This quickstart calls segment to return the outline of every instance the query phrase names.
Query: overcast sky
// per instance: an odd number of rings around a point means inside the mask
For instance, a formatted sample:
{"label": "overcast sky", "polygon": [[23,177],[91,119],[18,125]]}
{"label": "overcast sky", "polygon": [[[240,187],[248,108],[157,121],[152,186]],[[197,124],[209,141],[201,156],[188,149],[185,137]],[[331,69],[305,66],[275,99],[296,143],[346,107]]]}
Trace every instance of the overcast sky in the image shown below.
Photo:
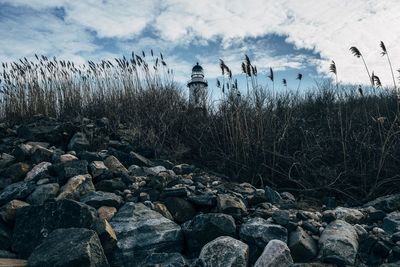
{"label": "overcast sky", "polygon": [[278,79],[287,78],[288,82],[294,84],[297,73],[303,73],[306,81],[310,82],[314,79],[330,77],[328,71],[330,59],[336,61],[340,81],[344,83],[368,83],[368,79],[361,61],[350,54],[349,46],[357,46],[363,54],[369,67],[380,77],[384,85],[391,85],[390,71],[385,59],[380,54],[379,42],[384,40],[396,70],[400,67],[400,4],[398,0],[220,0],[140,0],[0,0],[0,61],[6,61],[24,57],[32,57],[35,53],[83,62],[89,59],[113,58],[118,56],[129,55],[132,50],[137,52],[153,50],[163,52],[167,58],[167,62],[175,71],[177,80],[186,80],[194,63],[198,61],[204,66],[210,81],[219,75],[218,59],[222,58],[236,73],[240,73],[240,64],[245,53],[249,54],[261,74],[266,72],[270,67],[275,68]]}

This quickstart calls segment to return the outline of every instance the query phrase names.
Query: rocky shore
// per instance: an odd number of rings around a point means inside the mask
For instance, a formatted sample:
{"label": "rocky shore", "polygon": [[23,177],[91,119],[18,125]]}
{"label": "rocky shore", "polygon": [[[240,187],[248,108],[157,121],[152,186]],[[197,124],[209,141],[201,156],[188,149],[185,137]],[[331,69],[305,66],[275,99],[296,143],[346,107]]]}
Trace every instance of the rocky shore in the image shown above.
{"label": "rocky shore", "polygon": [[235,183],[219,175],[199,169],[192,165],[173,163],[167,160],[150,159],[136,152],[132,139],[127,138],[127,129],[121,127],[109,136],[109,122],[106,118],[96,121],[87,120],[65,123],[38,117],[34,122],[10,128],[0,123],[0,266],[238,266],[400,266],[400,193],[382,197],[358,207],[327,205],[307,205],[288,192],[278,192],[269,187],[256,188],[247,183]]}

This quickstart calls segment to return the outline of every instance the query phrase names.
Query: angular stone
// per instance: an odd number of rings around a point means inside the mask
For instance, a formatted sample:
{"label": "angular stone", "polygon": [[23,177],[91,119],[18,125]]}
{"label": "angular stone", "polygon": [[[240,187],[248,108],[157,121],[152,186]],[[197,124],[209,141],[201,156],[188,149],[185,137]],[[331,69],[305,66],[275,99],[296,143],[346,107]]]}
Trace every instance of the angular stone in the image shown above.
{"label": "angular stone", "polygon": [[157,212],[150,209],[141,203],[133,203],[129,202],[124,204],[112,219],[111,224],[118,238],[117,246],[111,257],[111,265],[116,266],[140,266],[149,255],[160,252],[165,253],[181,252],[183,247],[183,235],[180,227],[175,223],[167,219]]}
{"label": "angular stone", "polygon": [[265,189],[265,193],[266,201],[273,204],[278,204],[282,199],[282,198],[279,193],[268,186],[266,186]]}
{"label": "angular stone", "polygon": [[400,231],[400,212],[396,211],[394,212],[392,212],[386,216],[383,220],[383,228],[387,233],[392,234],[393,234]]}
{"label": "angular stone", "polygon": [[287,235],[288,237],[287,229],[279,225],[268,223],[265,219],[259,218],[252,218],[241,226],[239,234],[241,239],[245,242],[250,246],[250,262],[254,263],[261,254],[267,244],[272,240],[280,240],[287,243]]}
{"label": "angular stone", "polygon": [[189,266],[185,259],[181,254],[177,253],[154,253],[152,254],[146,258],[144,266],[153,266],[172,267],[185,267]]}
{"label": "angular stone", "polygon": [[21,181],[22,182],[15,183],[8,186],[1,191],[0,196],[0,206],[1,206],[12,200],[16,199],[21,200],[25,200],[26,197],[35,189],[35,185],[33,184],[34,183]]}
{"label": "angular stone", "polygon": [[51,267],[56,266],[60,267],[79,266],[108,267],[109,265],[97,234],[92,230],[81,228],[68,228],[66,229],[57,229],[50,233],[47,238],[45,238],[41,244],[34,249],[28,260],[28,265],[34,267]]}
{"label": "angular stone", "polygon": [[290,251],[286,244],[280,240],[271,240],[267,245],[263,251],[262,254],[255,263],[254,267],[288,267],[293,264],[293,260],[291,256]]}
{"label": "angular stone", "polygon": [[152,161],[146,158],[139,154],[132,151],[129,155],[132,163],[136,165],[148,167],[154,167],[155,165]]}
{"label": "angular stone", "polygon": [[17,210],[21,208],[29,205],[29,204],[23,201],[17,200],[12,200],[0,208],[0,216],[3,220],[5,222],[9,224],[11,224],[14,222],[16,215]]}
{"label": "angular stone", "polygon": [[190,173],[194,172],[195,168],[195,166],[194,165],[184,164],[181,164],[174,166],[172,170],[177,174],[180,175],[190,174]]}
{"label": "angular stone", "polygon": [[100,191],[95,191],[97,192],[91,192],[87,194],[80,198],[80,202],[84,203],[93,207],[97,209],[101,207],[102,206],[107,206],[114,207],[118,208],[122,204],[123,200],[122,197],[119,196],[113,193]]}
{"label": "angular stone", "polygon": [[103,180],[103,178],[112,178],[112,175],[110,171],[103,161],[93,161],[89,166],[90,172],[92,176],[95,181]]}
{"label": "angular stone", "polygon": [[114,207],[101,206],[97,211],[98,211],[98,215],[100,219],[104,219],[108,221],[110,221],[117,211],[118,210]]}
{"label": "angular stone", "polygon": [[276,223],[280,225],[285,226],[289,223],[290,219],[290,216],[289,211],[285,210],[277,210],[272,214],[272,218]]}
{"label": "angular stone", "polygon": [[181,223],[185,222],[191,219],[195,216],[196,212],[193,206],[186,200],[182,198],[174,197],[169,197],[164,200],[164,202],[166,206],[176,222]]}
{"label": "angular stone", "polygon": [[119,173],[127,173],[128,171],[124,166],[116,157],[112,156],[108,156],[104,161],[104,164],[112,171]]}
{"label": "angular stone", "polygon": [[90,146],[90,144],[85,134],[81,132],[78,132],[74,134],[68,145],[68,149],[71,150],[78,152],[81,151],[88,150]]}
{"label": "angular stone", "polygon": [[6,153],[2,153],[0,156],[0,169],[6,168],[7,167],[13,163],[14,163],[15,159],[15,157],[11,155]]}
{"label": "angular stone", "polygon": [[97,213],[95,209],[85,204],[70,200],[66,199],[54,202],[47,202],[43,205],[39,206],[34,205],[21,208],[17,212],[13,236],[13,240],[12,249],[24,258],[28,257],[33,250],[41,241],[45,237],[54,230],[60,228],[68,228],[72,227],[85,228],[90,228],[97,218]]}
{"label": "angular stone", "polygon": [[219,237],[208,243],[202,248],[199,258],[208,266],[217,267],[247,267],[248,261],[249,247],[244,243],[231,237],[223,236]]}
{"label": "angular stone", "polygon": [[60,163],[63,163],[71,161],[80,160],[77,157],[71,154],[62,154],[64,155],[60,155],[59,160]]}
{"label": "angular stone", "polygon": [[324,262],[333,263],[340,265],[354,265],[359,245],[358,240],[358,236],[356,231],[353,226],[346,222],[341,220],[335,220],[328,225],[322,233],[319,240],[319,247],[320,249],[319,254]]}
{"label": "angular stone", "polygon": [[78,175],[69,179],[67,183],[61,188],[60,193],[57,197],[56,200],[58,200],[66,198],[75,200],[79,200],[81,197],[91,192],[95,192],[95,188],[92,182],[92,179],[90,175]]}
{"label": "angular stone", "polygon": [[3,267],[24,267],[28,266],[27,263],[27,261],[25,260],[10,258],[0,258],[0,266]]}
{"label": "angular stone", "polygon": [[36,178],[39,177],[40,177],[40,175],[48,170],[48,167],[52,165],[50,162],[42,162],[36,165],[27,173],[25,178],[24,181],[28,181],[35,180],[36,182]]}
{"label": "angular stone", "polygon": [[347,222],[352,224],[361,223],[367,217],[364,213],[357,209],[352,208],[338,207],[334,210],[334,212],[336,219],[343,220]]}
{"label": "angular stone", "polygon": [[373,207],[379,210],[382,210],[386,212],[391,212],[400,209],[400,194],[391,194],[393,195],[388,195],[377,198],[365,204],[364,207],[372,206]]}
{"label": "angular stone", "polygon": [[26,200],[29,203],[33,205],[41,205],[46,201],[53,198],[56,198],[58,194],[60,188],[58,183],[52,183],[48,184],[44,184],[37,187],[33,192]]}
{"label": "angular stone", "polygon": [[317,244],[315,240],[311,237],[301,228],[297,226],[297,230],[290,232],[288,244],[294,261],[299,262],[307,262],[313,259],[317,256],[318,250]]}
{"label": "angular stone", "polygon": [[201,249],[204,245],[218,237],[223,236],[227,236],[236,237],[236,226],[235,221],[233,217],[229,215],[220,213],[209,213],[205,214],[199,214],[195,216],[192,220],[187,222],[182,225],[182,229],[185,237],[187,253],[191,256],[198,256]]}
{"label": "angular stone", "polygon": [[48,168],[50,173],[54,176],[56,177],[58,183],[61,185],[65,184],[68,180],[70,178],[79,175],[83,175],[88,174],[88,162],[85,160],[80,160],[76,161],[70,161],[62,163],[54,164]]}
{"label": "angular stone", "polygon": [[173,221],[174,219],[173,217],[166,206],[163,203],[159,202],[155,202],[153,206],[153,210],[157,211],[158,212],[166,218]]}
{"label": "angular stone", "polygon": [[211,208],[216,206],[217,202],[217,199],[215,195],[213,194],[203,194],[199,195],[190,195],[188,198],[188,200],[196,206],[201,207]]}
{"label": "angular stone", "polygon": [[31,150],[32,155],[31,158],[34,163],[38,163],[46,161],[47,162],[51,161],[52,157],[53,157],[54,153],[53,151],[40,145],[35,145]]}
{"label": "angular stone", "polygon": [[219,212],[224,213],[231,215],[236,219],[239,219],[244,216],[247,215],[247,208],[246,206],[240,198],[236,197],[226,194],[221,194],[217,196],[217,208]]}
{"label": "angular stone", "polygon": [[126,189],[127,187],[123,181],[122,182],[121,178],[116,178],[114,179],[108,180],[104,180],[97,183],[96,182],[95,188],[96,186],[96,190],[107,192],[113,192],[117,190],[122,191]]}
{"label": "angular stone", "polygon": [[92,229],[96,231],[101,242],[101,244],[104,250],[105,254],[108,254],[112,252],[115,247],[117,243],[117,238],[115,233],[113,229],[106,219],[102,219],[101,220],[97,220],[92,228]]}
{"label": "angular stone", "polygon": [[28,164],[20,162],[13,164],[6,169],[3,174],[5,177],[10,178],[13,183],[18,182],[24,179],[25,175],[27,174],[30,169],[30,167]]}

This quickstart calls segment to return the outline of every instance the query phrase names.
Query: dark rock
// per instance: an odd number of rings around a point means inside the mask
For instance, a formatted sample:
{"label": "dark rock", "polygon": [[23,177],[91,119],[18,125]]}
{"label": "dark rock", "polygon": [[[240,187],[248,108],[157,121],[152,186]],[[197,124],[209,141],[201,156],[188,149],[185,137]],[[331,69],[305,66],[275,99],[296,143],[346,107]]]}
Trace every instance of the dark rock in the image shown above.
{"label": "dark rock", "polygon": [[293,260],[291,256],[290,251],[286,244],[280,240],[271,240],[267,245],[263,251],[261,256],[257,260],[254,267],[288,267],[293,264]]}
{"label": "dark rock", "polygon": [[11,235],[12,233],[8,226],[0,220],[0,249],[2,250],[6,250],[10,247],[11,243]]}
{"label": "dark rock", "polygon": [[35,187],[34,183],[21,181],[22,182],[15,183],[8,186],[0,192],[0,206],[1,206],[12,200],[16,199],[21,200],[25,200],[25,199],[35,188]]}
{"label": "dark rock", "polygon": [[383,229],[387,232],[391,234],[395,233],[400,231],[400,212],[396,211],[394,212],[392,212],[386,216],[383,220]]}
{"label": "dark rock", "polygon": [[81,151],[88,150],[90,146],[90,144],[85,134],[81,132],[78,132],[74,134],[70,141],[68,145],[68,149],[74,151],[78,152]]}
{"label": "dark rock", "polygon": [[261,254],[267,244],[272,240],[276,239],[281,241],[286,242],[288,237],[287,229],[279,225],[273,224],[268,223],[265,219],[259,218],[252,218],[241,226],[239,234],[241,239],[247,243],[250,247],[250,262],[254,263]]}
{"label": "dark rock", "polygon": [[319,234],[319,230],[318,227],[317,227],[310,222],[308,221],[303,221],[301,225],[301,227],[305,230],[309,231],[313,234],[317,235]]}
{"label": "dark rock", "polygon": [[288,244],[294,261],[299,262],[307,262],[313,259],[317,256],[318,250],[317,245],[314,239],[309,236],[302,228],[298,227],[296,230],[290,233],[289,238]]}
{"label": "dark rock", "polygon": [[282,199],[282,198],[279,193],[274,190],[268,186],[266,186],[265,189],[265,193],[266,201],[273,204],[279,204]]}
{"label": "dark rock", "polygon": [[56,177],[57,182],[61,185],[65,184],[68,180],[70,178],[79,175],[83,175],[88,174],[88,162],[85,160],[80,160],[76,161],[69,161],[62,163],[54,164],[48,168],[50,173],[54,176]]}
{"label": "dark rock", "polygon": [[322,234],[319,240],[319,244],[320,250],[319,254],[324,262],[334,263],[340,265],[354,265],[359,245],[358,240],[358,236],[356,231],[353,226],[346,222],[341,220],[336,220],[329,224],[322,233]]}
{"label": "dark rock", "polygon": [[187,187],[176,187],[172,188],[164,188],[160,196],[161,198],[176,197],[186,197],[188,194],[188,190],[185,188]]}
{"label": "dark rock", "polygon": [[28,164],[20,162],[13,164],[6,169],[3,174],[5,177],[10,178],[13,183],[18,182],[24,179],[26,174],[27,174],[30,169],[30,167]]}
{"label": "dark rock", "polygon": [[36,181],[42,178],[44,173],[46,173],[48,169],[48,167],[52,165],[51,163],[47,162],[41,162],[33,167],[26,175],[25,179],[23,180],[28,181],[32,181],[30,180]]}
{"label": "dark rock", "polygon": [[177,174],[180,175],[190,174],[190,173],[194,172],[195,168],[195,166],[187,164],[182,164],[174,166],[172,170]]}
{"label": "dark rock", "polygon": [[[7,250],[0,250],[0,260],[3,259],[16,259],[17,257],[17,255]],[[1,263],[0,265],[1,267]]]}
{"label": "dark rock", "polygon": [[122,206],[118,212],[111,220],[111,224],[117,235],[118,240],[117,247],[114,251],[111,257],[111,265],[116,266],[141,266],[146,258],[153,253],[180,253],[183,248],[183,235],[180,227],[175,223],[167,219],[157,212],[150,209],[141,203],[133,203],[129,202]]}
{"label": "dark rock", "polygon": [[97,213],[95,209],[85,204],[66,199],[55,202],[47,202],[43,205],[39,206],[29,206],[18,209],[15,223],[12,248],[22,257],[27,257],[40,242],[45,237],[54,230],[60,228],[68,228],[72,227],[85,228],[90,228],[97,218]]}
{"label": "dark rock", "polygon": [[236,225],[234,220],[232,216],[224,214],[214,213],[208,213],[206,214],[199,214],[195,216],[192,220],[187,222],[182,225],[182,229],[185,237],[186,247],[188,255],[193,256],[198,256],[201,249],[205,244],[213,240],[218,237],[223,236],[227,236],[236,237]]}
{"label": "dark rock", "polygon": [[289,211],[285,210],[277,210],[272,214],[272,218],[276,223],[280,225],[285,226],[289,223],[290,219],[290,216]]}
{"label": "dark rock", "polygon": [[88,162],[98,161],[102,161],[104,159],[98,154],[100,153],[85,151],[80,151],[82,152],[78,152],[79,158],[82,160],[86,160]]}
{"label": "dark rock", "polygon": [[196,206],[202,208],[211,208],[215,207],[217,203],[217,199],[215,195],[210,193],[211,194],[192,195],[191,194],[188,198],[188,200]]}
{"label": "dark rock", "polygon": [[159,202],[154,202],[153,205],[152,209],[158,212],[166,218],[172,221],[175,219],[173,217],[167,208],[163,203]]}
{"label": "dark rock", "polygon": [[192,219],[196,214],[196,212],[192,204],[186,200],[182,198],[174,197],[169,197],[164,200],[164,202],[166,206],[176,222],[180,224]]}
{"label": "dark rock", "polygon": [[14,163],[16,159],[15,158],[15,157],[11,155],[6,153],[2,153],[0,156],[0,169],[6,168],[7,167],[13,163]]}
{"label": "dark rock", "polygon": [[326,207],[328,209],[333,209],[337,207],[336,197],[335,199],[335,197],[327,196],[323,198],[323,203]]}
{"label": "dark rock", "polygon": [[46,201],[50,199],[58,197],[57,196],[59,191],[59,187],[58,183],[51,183],[49,184],[44,184],[37,187],[33,192],[26,200],[29,203],[33,205],[41,205]]}
{"label": "dark rock", "polygon": [[236,219],[242,219],[240,218],[248,214],[246,206],[240,198],[236,197],[226,194],[221,194],[217,196],[217,210],[222,213],[225,213],[231,215]]}
{"label": "dark rock", "polygon": [[248,263],[249,247],[244,243],[231,237],[223,236],[219,237],[208,243],[202,248],[199,258],[204,262],[206,266],[225,267],[247,267]]}
{"label": "dark rock", "polygon": [[68,228],[66,229],[59,229],[55,230],[48,235],[39,246],[36,247],[28,259],[28,265],[34,267],[47,267],[60,266],[58,267],[81,266],[105,267],[109,266],[99,239],[97,235],[94,231],[82,228]]}
{"label": "dark rock", "polygon": [[382,210],[386,212],[391,212],[400,209],[400,194],[393,194],[391,195],[383,196],[376,199],[365,204],[364,207],[368,207],[371,206],[379,210]]}
{"label": "dark rock", "polygon": [[124,166],[117,158],[113,156],[109,156],[104,160],[104,164],[112,171],[119,174],[122,173],[127,173],[128,171]]}
{"label": "dark rock", "polygon": [[184,257],[181,254],[177,253],[153,253],[146,258],[145,263],[143,266],[148,267],[160,266],[165,267],[184,267],[188,266],[186,261]]}
{"label": "dark rock", "polygon": [[152,161],[141,155],[132,151],[129,154],[130,160],[132,163],[133,164],[140,166],[150,167],[154,167],[156,165]]}
{"label": "dark rock", "polygon": [[95,181],[99,181],[107,179],[111,179],[113,176],[112,172],[106,167],[103,161],[94,161],[89,165],[90,173]]}
{"label": "dark rock", "polygon": [[96,190],[107,192],[114,192],[118,190],[121,191],[122,191],[127,188],[126,187],[125,183],[120,179],[122,178],[113,178],[115,179],[108,180],[104,180],[97,183],[96,184],[95,186]]}
{"label": "dark rock", "polygon": [[113,193],[100,191],[95,191],[97,192],[91,192],[82,197],[81,197],[80,201],[97,209],[101,207],[102,206],[107,206],[114,207],[118,208],[122,204],[123,200],[122,197],[119,196]]}

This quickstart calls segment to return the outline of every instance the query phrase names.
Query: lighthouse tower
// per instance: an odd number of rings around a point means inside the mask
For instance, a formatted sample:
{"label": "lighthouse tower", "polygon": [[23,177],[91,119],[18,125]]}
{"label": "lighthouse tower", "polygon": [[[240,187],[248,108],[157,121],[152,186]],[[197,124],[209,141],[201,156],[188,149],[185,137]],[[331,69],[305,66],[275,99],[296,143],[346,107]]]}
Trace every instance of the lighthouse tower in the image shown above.
{"label": "lighthouse tower", "polygon": [[206,107],[207,91],[208,83],[206,79],[205,81],[203,69],[198,62],[192,69],[191,80],[188,81],[187,85],[189,89],[189,106],[192,108],[200,108],[205,109]]}

